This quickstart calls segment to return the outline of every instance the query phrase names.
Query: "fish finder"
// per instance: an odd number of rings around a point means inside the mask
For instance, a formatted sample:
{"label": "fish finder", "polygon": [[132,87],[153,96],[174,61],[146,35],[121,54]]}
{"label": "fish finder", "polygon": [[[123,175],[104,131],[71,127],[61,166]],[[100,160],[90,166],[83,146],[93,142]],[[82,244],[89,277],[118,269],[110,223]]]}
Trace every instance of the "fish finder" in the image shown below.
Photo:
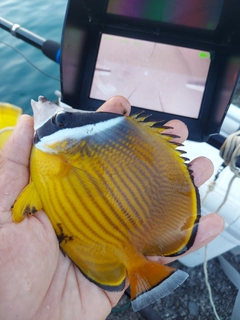
{"label": "fish finder", "polygon": [[206,141],[213,135],[219,132],[237,83],[240,64],[240,0],[82,0],[69,0],[64,24],[62,40],[61,75],[62,101],[76,108],[86,110],[95,110],[105,101],[115,95],[123,95],[129,100],[132,106],[132,113],[137,113],[143,110],[152,117],[148,120],[162,120],[179,119],[185,122],[189,129],[189,139],[197,141]]}

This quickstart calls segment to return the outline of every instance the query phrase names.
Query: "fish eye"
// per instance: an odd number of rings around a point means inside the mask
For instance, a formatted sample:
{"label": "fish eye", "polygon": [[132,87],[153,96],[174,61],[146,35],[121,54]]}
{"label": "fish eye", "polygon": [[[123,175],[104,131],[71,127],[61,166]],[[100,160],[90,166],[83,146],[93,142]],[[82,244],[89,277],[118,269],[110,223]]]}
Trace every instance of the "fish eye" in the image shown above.
{"label": "fish eye", "polygon": [[52,123],[57,126],[61,128],[65,127],[69,124],[70,120],[70,114],[66,112],[60,111],[62,112],[60,112],[56,114],[52,117]]}

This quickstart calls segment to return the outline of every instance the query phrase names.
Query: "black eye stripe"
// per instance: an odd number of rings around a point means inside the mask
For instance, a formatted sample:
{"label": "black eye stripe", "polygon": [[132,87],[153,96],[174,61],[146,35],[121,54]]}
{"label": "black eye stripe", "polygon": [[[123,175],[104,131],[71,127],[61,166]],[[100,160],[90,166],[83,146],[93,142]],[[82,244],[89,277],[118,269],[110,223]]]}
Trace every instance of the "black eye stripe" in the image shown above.
{"label": "black eye stripe", "polygon": [[[36,130],[34,143],[36,143],[42,139],[42,138],[50,135],[57,131],[62,130],[66,128],[71,128],[82,127],[88,125],[93,125],[103,121],[109,120],[114,118],[123,117],[123,115],[111,113],[103,112],[90,112],[92,113],[84,112],[73,112],[75,113],[64,111],[60,111],[40,127]],[[67,118],[65,120],[61,119],[62,115]]]}

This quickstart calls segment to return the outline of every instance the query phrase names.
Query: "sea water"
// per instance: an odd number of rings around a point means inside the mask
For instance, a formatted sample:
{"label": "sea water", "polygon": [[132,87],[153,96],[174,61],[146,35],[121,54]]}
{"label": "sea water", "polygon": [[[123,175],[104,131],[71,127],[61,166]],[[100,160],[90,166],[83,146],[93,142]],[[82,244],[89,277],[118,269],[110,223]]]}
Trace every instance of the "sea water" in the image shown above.
{"label": "sea water", "polygon": [[[50,100],[56,100],[55,90],[60,90],[60,81],[52,79],[41,73],[27,62],[23,55],[41,70],[45,73],[57,79],[60,79],[60,66],[45,56],[42,51],[30,45],[22,40],[16,38],[6,31],[0,28],[0,101],[8,102],[17,105],[23,109],[24,113],[32,114],[30,103],[31,98],[36,100],[39,95],[44,95]],[[47,40],[53,40],[60,43],[61,39],[62,31],[67,4],[67,0],[58,0],[54,1],[40,0],[1,0],[0,5],[0,17],[10,21],[10,22],[18,24],[32,32]],[[12,48],[16,49],[23,54],[21,55]],[[9,44],[11,47],[8,46],[2,42]]]}

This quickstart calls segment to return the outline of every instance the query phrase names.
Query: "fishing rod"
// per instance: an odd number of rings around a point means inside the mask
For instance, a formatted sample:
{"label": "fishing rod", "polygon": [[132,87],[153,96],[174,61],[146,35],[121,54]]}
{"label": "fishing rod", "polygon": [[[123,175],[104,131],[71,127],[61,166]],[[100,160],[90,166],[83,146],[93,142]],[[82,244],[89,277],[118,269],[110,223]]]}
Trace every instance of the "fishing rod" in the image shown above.
{"label": "fishing rod", "polygon": [[59,64],[60,64],[61,45],[57,42],[52,40],[47,40],[28,30],[22,27],[18,24],[13,23],[1,17],[0,18],[0,28],[1,28],[10,33],[15,37],[20,39],[35,47],[36,48],[41,50],[45,56],[46,56],[53,61]]}

